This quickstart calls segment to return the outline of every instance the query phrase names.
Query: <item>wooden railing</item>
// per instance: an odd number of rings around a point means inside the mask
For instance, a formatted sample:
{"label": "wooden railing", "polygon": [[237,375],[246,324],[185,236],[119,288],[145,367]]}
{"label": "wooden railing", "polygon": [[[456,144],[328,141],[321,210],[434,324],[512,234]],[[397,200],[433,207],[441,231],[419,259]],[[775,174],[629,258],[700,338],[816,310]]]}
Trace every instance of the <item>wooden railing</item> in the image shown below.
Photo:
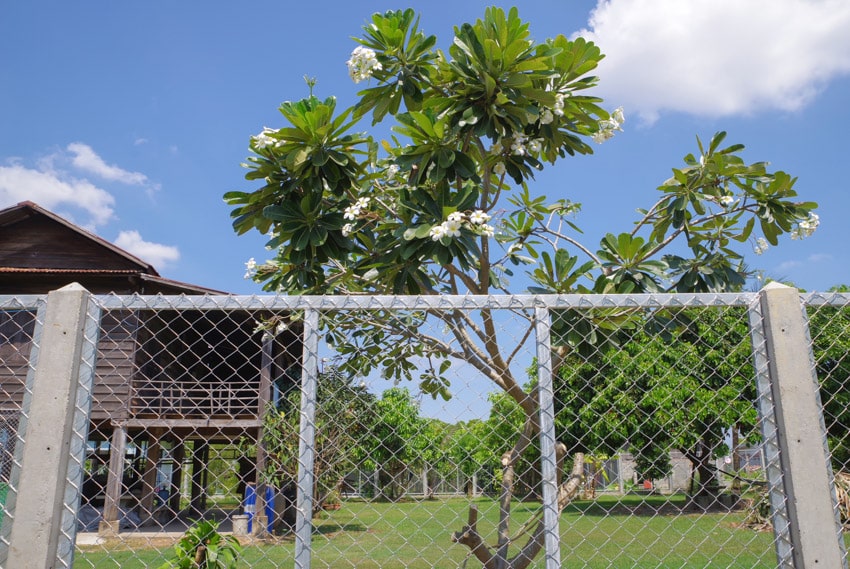
{"label": "wooden railing", "polygon": [[198,418],[226,417],[230,418],[245,417],[256,417],[259,401],[259,384],[252,385],[240,380],[229,382],[216,381],[206,382],[185,382],[170,380],[147,380],[134,382],[134,395],[132,401],[132,414],[136,416],[144,415],[165,418],[187,417]]}

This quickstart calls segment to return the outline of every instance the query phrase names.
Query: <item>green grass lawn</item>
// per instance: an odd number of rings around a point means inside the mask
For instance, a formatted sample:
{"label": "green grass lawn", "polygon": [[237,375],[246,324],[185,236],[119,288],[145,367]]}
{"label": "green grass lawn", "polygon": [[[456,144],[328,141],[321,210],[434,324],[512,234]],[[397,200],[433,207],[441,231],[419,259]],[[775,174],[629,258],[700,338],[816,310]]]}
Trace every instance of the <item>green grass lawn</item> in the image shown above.
{"label": "green grass lawn", "polygon": [[[561,520],[562,542],[562,561],[565,567],[608,568],[733,568],[776,567],[771,535],[737,526],[743,518],[742,513],[670,515],[671,506],[681,505],[683,498],[628,496],[624,498],[603,497],[593,502],[578,502],[565,511]],[[465,525],[469,500],[451,499],[396,504],[347,501],[339,511],[324,513],[316,521],[316,532],[313,538],[313,567],[354,568],[407,568],[460,567],[467,556],[467,549],[450,541],[451,534]],[[100,546],[77,553],[74,567],[129,568],[157,567],[170,555],[170,549],[139,548],[134,551],[121,546],[109,549]],[[246,546],[241,567],[252,568],[293,567],[294,543],[290,537],[277,543]],[[497,506],[491,499],[482,498],[475,501],[480,508],[479,531],[491,538],[495,533]],[[536,504],[515,505],[514,532],[534,512]],[[473,568],[480,566],[471,558],[466,567]],[[541,558],[534,567],[545,566]]]}
{"label": "green grass lawn", "polygon": [[7,495],[8,491],[8,485],[0,483],[0,522],[1,524],[3,519],[5,508],[4,510]]}

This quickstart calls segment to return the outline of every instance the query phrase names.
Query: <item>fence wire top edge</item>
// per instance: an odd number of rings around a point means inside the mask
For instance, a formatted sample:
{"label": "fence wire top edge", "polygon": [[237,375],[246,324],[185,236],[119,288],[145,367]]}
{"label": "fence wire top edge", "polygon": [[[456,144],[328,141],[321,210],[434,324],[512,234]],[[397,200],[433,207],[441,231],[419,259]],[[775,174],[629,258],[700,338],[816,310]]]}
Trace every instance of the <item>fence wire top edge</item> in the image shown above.
{"label": "fence wire top edge", "polygon": [[363,296],[295,296],[273,295],[200,295],[196,296],[136,295],[125,296],[113,295],[95,295],[95,300],[103,309],[150,309],[271,310],[305,310],[414,309],[517,309],[550,308],[556,309],[693,307],[706,306],[749,306],[759,293],[745,292],[741,293],[689,293],[631,294],[503,295],[478,296],[474,295],[394,296],[387,295]]}
{"label": "fence wire top edge", "polygon": [[16,309],[25,310],[37,310],[41,304],[46,301],[48,295],[25,294],[27,295],[0,295],[0,310],[12,310]]}
{"label": "fence wire top edge", "polygon": [[828,292],[812,292],[801,294],[801,298],[804,304],[808,306],[837,306],[837,307],[850,305],[850,294],[846,293]]}

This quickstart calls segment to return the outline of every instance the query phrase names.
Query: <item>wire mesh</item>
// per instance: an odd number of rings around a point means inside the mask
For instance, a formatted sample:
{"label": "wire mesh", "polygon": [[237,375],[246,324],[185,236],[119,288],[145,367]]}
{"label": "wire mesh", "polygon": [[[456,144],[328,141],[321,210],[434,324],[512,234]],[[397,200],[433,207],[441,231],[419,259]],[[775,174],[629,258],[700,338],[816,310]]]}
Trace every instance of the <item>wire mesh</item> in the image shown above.
{"label": "wire mesh", "polygon": [[[850,352],[850,294],[835,292],[831,293],[814,293],[805,296],[806,316],[808,320],[811,345],[812,362],[819,385],[820,402],[823,410],[821,430],[825,433],[825,444],[829,458],[829,466],[834,478],[833,491],[835,495],[835,516],[838,527],[843,527],[850,523],[850,438]],[[845,567],[847,563],[846,549],[844,555]]]}
{"label": "wire mesh", "polygon": [[27,411],[32,392],[32,376],[37,358],[39,341],[35,334],[39,315],[43,317],[44,297],[22,296],[18,297],[0,297],[0,517],[0,567],[4,567],[8,556],[9,540],[15,520],[15,504],[21,472],[21,458],[24,448]]}
{"label": "wire mesh", "polygon": [[[779,467],[770,448],[770,402],[759,385],[760,336],[749,324],[753,294],[524,297],[371,297],[353,298],[98,296],[101,311],[90,417],[75,429],[86,441],[76,525],[75,567],[158,566],[175,557],[174,545],[198,519],[210,520],[242,543],[241,567],[473,567],[501,558],[511,567],[543,567],[557,562],[570,567],[775,567],[782,564],[784,530],[772,531],[785,496],[768,492],[768,472]],[[837,329],[846,327],[845,297],[831,296],[828,303],[807,299],[833,463],[841,462],[847,430],[841,422],[847,397],[840,375],[847,337],[821,332],[818,317]],[[557,540],[546,540],[544,463],[550,450],[557,475]],[[554,448],[548,449],[539,412],[551,396]],[[541,310],[549,319],[550,344],[537,345]],[[305,343],[304,330],[317,332]],[[314,464],[305,479],[304,464]]]}

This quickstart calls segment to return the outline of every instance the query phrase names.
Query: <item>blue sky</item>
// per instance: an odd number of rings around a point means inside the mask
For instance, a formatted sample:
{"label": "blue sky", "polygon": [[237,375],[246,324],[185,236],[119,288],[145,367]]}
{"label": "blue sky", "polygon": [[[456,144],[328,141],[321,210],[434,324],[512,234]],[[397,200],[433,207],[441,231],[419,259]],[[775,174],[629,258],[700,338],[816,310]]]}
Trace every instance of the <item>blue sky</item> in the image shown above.
{"label": "blue sky", "polygon": [[[318,78],[317,96],[337,95],[342,106],[353,103],[358,87],[350,81],[345,63],[356,44],[351,40],[373,12],[411,6],[421,13],[421,27],[446,47],[454,25],[481,17],[488,2],[429,0],[400,5],[381,2],[219,2],[129,3],[94,1],[82,2],[4,2],[0,8],[0,207],[31,199],[155,264],[162,276],[240,294],[260,293],[258,285],[243,279],[245,260],[266,258],[261,236],[235,236],[222,193],[250,188],[240,164],[248,154],[249,137],[266,127],[281,127],[278,104],[307,95],[303,75]],[[599,70],[599,92],[610,109],[622,105],[626,114],[625,132],[596,149],[596,155],[563,161],[539,176],[534,191],[583,203],[578,222],[594,246],[604,233],[629,230],[636,208],[653,204],[656,188],[687,153],[696,151],[695,136],[707,140],[718,130],[728,131],[728,142],[745,143],[747,160],[763,160],[798,177],[797,190],[804,199],[820,202],[821,228],[804,242],[787,239],[761,256],[748,255],[749,265],[810,290],[822,290],[839,283],[850,283],[850,252],[845,244],[850,200],[845,174],[847,129],[850,119],[850,2],[835,0],[574,0],[516,2],[535,39],[580,33],[595,40],[608,56]]]}

